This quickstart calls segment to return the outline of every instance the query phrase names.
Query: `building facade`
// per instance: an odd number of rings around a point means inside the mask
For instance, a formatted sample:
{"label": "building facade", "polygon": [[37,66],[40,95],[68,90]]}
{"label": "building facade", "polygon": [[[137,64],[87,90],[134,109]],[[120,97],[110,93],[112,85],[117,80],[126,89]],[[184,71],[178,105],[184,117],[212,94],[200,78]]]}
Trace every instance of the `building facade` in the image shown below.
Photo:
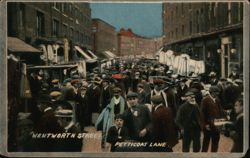
{"label": "building facade", "polygon": [[162,37],[150,38],[140,36],[134,33],[133,32],[131,29],[125,29],[123,28],[119,31],[118,36],[118,55],[121,56],[126,56],[135,57],[139,56],[148,57],[152,58],[159,48],[160,49],[162,46]]}
{"label": "building facade", "polygon": [[242,58],[243,54],[243,2],[233,2],[225,3],[211,2],[209,3],[164,3],[162,15],[163,19],[164,47],[164,49],[171,49],[177,52],[190,54],[191,58],[205,61],[206,65],[206,70],[209,74],[210,71],[216,71],[221,77],[227,77],[231,72],[233,68],[237,68],[237,70],[242,72],[243,62]]}
{"label": "building facade", "polygon": [[8,36],[17,37],[21,39],[30,44],[34,45],[39,44],[45,41],[50,41],[62,43],[64,38],[66,38],[74,44],[90,49],[92,48],[91,29],[91,11],[89,3],[60,3],[52,2],[54,3],[34,2],[30,3],[14,2],[8,2],[7,9],[8,7]]}
{"label": "building facade", "polygon": [[93,47],[93,51],[99,53],[106,51],[109,51],[115,53],[113,54],[117,54],[117,34],[116,29],[115,27],[100,19],[99,19],[95,18],[97,19],[92,19],[92,31]]}

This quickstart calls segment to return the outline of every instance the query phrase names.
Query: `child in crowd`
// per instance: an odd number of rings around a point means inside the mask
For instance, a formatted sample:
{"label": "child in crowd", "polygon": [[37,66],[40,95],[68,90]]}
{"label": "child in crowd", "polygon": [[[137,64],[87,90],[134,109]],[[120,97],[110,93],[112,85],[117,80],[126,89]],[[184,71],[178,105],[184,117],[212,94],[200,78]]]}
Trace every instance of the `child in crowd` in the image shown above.
{"label": "child in crowd", "polygon": [[111,129],[108,130],[107,141],[107,142],[111,144],[111,152],[114,152],[116,147],[115,146],[116,142],[122,142],[128,139],[128,133],[127,128],[123,126],[124,121],[123,116],[124,115],[118,114],[115,117],[115,125],[109,128]]}

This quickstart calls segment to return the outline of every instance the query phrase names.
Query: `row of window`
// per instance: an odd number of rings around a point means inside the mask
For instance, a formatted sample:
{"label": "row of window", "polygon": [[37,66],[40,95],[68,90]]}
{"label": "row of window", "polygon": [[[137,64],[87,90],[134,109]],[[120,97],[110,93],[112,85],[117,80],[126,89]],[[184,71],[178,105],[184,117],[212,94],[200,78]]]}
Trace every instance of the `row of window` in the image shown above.
{"label": "row of window", "polygon": [[[67,15],[65,14],[69,14],[73,17],[78,19],[84,23],[85,24],[91,25],[91,19],[87,17],[90,14],[86,13],[85,14],[83,12],[76,7],[70,3],[62,3],[54,2],[53,5],[54,8],[60,11],[64,14]],[[86,14],[87,14],[87,16],[85,15]]]}
{"label": "row of window", "polygon": [[[78,42],[90,44],[91,42],[91,40],[89,36],[85,35],[82,33],[78,31],[75,31],[73,27],[71,27],[69,28],[66,24],[62,24],[62,35],[59,34],[60,24],[60,22],[58,20],[54,19],[52,21],[52,36],[57,37],[68,37],[72,39],[76,42]],[[45,19],[44,14],[38,11],[37,12],[37,16],[36,20],[37,24],[36,26],[37,30],[37,36],[45,36]]]}
{"label": "row of window", "polygon": [[[209,16],[207,20],[200,18],[205,16],[199,14],[204,12],[197,10],[195,19],[196,27],[194,30],[193,25],[194,27],[193,22],[192,20],[189,21],[189,25],[185,25],[187,26],[181,25],[181,30],[178,30],[178,28],[174,28],[176,29],[172,31],[170,31],[168,36],[172,38],[178,38],[179,34],[183,36],[188,34],[185,29],[185,28],[189,26],[189,35],[190,35],[196,32],[196,33],[203,32],[206,30],[212,29],[217,27],[218,26],[224,26],[229,25],[233,23],[242,21],[242,11],[239,7],[239,10],[236,12],[232,12],[230,5],[229,6],[226,18],[222,18],[223,14],[221,13],[219,17],[214,16],[214,12],[210,12]],[[202,28],[201,26],[202,24]],[[225,16],[225,13],[224,14]]]}

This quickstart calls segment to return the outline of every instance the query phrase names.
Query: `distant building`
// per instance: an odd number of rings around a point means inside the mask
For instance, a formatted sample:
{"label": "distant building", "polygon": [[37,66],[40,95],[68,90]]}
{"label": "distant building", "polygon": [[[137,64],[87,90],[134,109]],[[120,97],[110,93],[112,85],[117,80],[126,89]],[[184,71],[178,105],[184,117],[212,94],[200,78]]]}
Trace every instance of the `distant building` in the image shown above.
{"label": "distant building", "polygon": [[115,54],[117,54],[117,34],[116,29],[115,27],[100,19],[94,18],[96,19],[92,19],[92,31],[93,47],[93,51],[97,53],[100,53],[105,51],[109,51]]}
{"label": "distant building", "polygon": [[126,56],[135,57],[140,56],[149,57],[153,57],[153,56],[162,46],[162,39],[161,37],[155,38],[149,38],[140,36],[134,33],[132,33],[134,32],[130,29],[127,30],[123,28],[119,31],[118,36],[118,55],[121,56]]}
{"label": "distant building", "polygon": [[208,73],[211,71],[215,71],[223,77],[227,77],[231,72],[232,68],[236,67],[241,72],[243,65],[243,59],[242,61],[243,53],[243,3],[241,2],[233,2],[225,3],[212,2],[208,3],[163,3],[163,16],[164,49],[171,49],[177,52],[189,54],[192,58],[206,61],[206,69]]}

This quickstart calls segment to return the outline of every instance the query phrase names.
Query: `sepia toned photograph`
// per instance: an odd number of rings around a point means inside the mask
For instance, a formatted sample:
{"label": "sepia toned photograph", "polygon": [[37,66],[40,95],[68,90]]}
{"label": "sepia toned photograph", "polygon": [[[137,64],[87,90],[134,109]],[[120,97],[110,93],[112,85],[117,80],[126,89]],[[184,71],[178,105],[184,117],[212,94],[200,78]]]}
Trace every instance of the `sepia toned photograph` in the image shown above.
{"label": "sepia toned photograph", "polygon": [[7,101],[2,102],[6,110],[2,110],[1,125],[1,140],[5,145],[1,146],[1,153],[6,156],[30,156],[109,157],[211,157],[244,157],[248,150],[249,136],[249,24],[249,4],[243,1],[179,2],[170,1],[142,2],[61,1],[55,2],[13,1],[5,1],[3,5],[6,11],[5,22],[1,22],[1,27],[5,24],[6,28],[1,29],[1,35],[6,33],[3,45],[4,51],[1,56],[2,68],[6,78],[1,79],[1,84],[6,86],[2,99]]}

